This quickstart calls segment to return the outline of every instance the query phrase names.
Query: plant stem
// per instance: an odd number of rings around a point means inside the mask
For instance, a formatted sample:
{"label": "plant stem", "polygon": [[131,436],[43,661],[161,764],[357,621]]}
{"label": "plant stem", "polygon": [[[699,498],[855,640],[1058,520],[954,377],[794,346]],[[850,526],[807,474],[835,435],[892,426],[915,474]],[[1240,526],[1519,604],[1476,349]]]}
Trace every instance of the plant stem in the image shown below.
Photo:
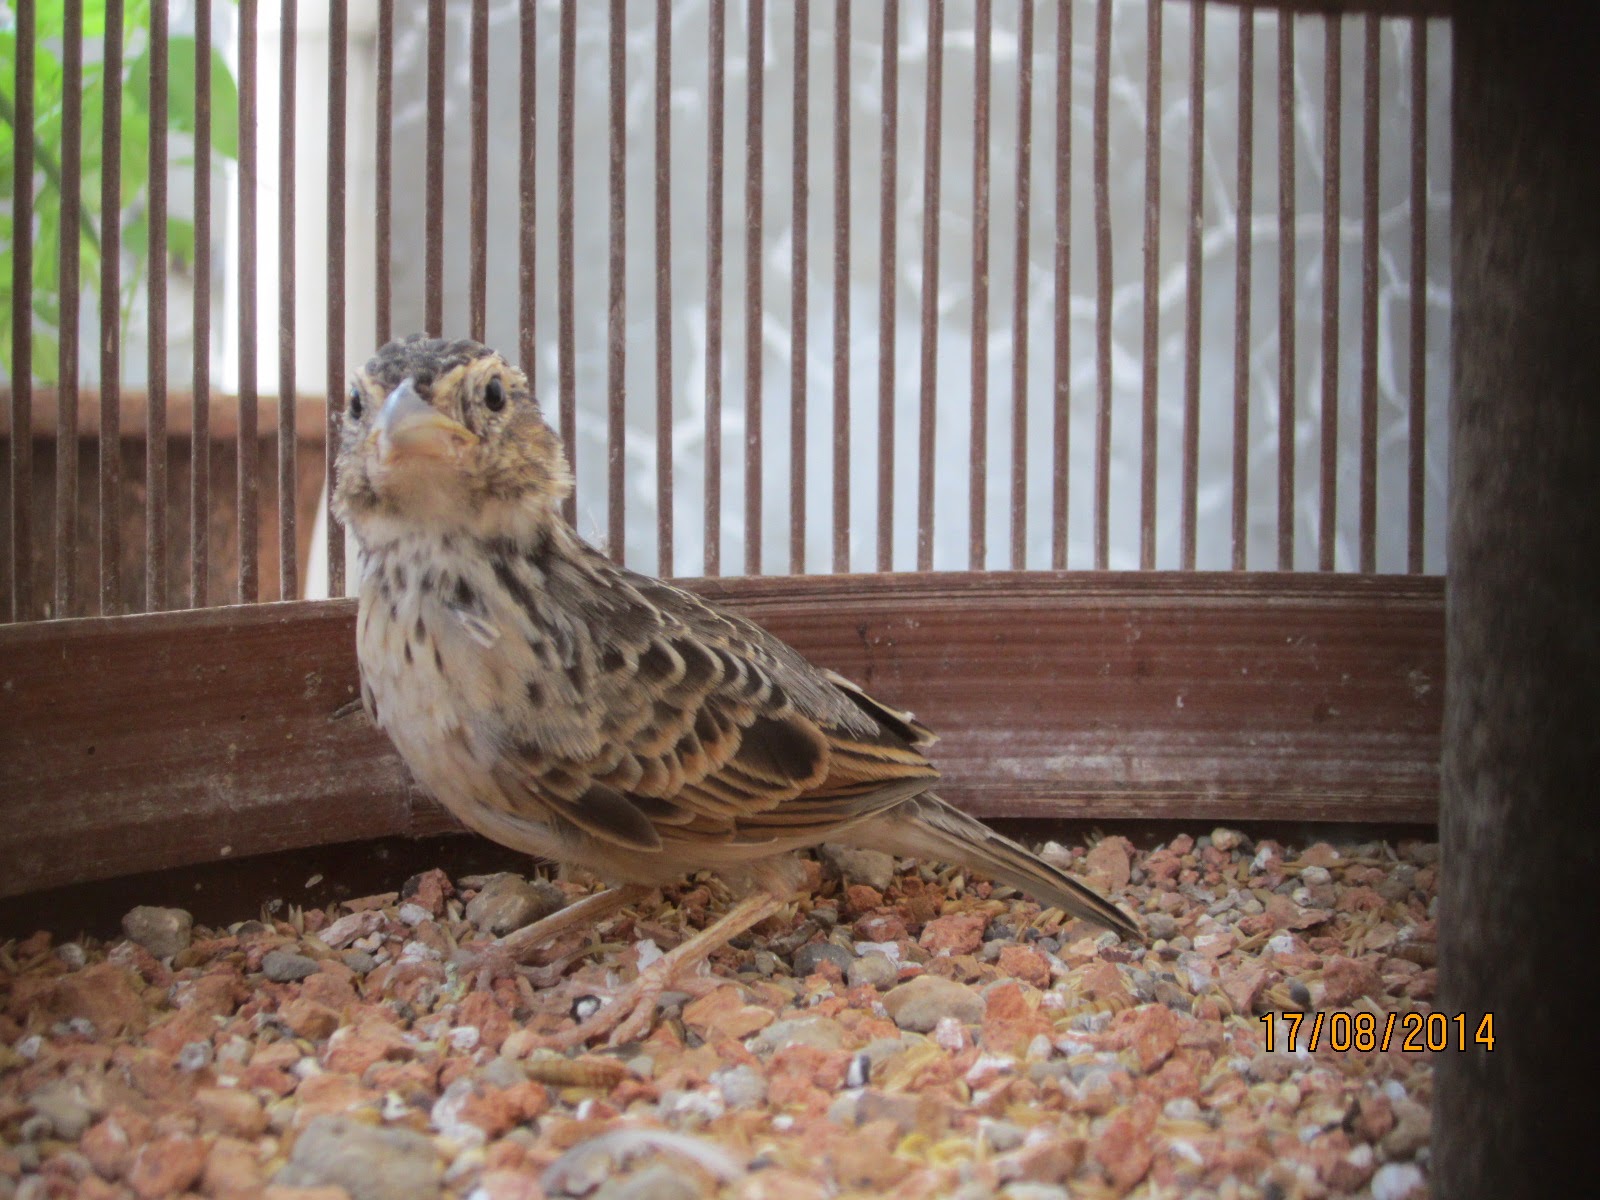
{"label": "plant stem", "polygon": [[[48,183],[61,195],[62,183],[60,167],[48,149],[28,130],[27,135],[32,142],[35,162]],[[79,219],[83,234],[90,242],[97,256],[100,251],[100,241],[89,213],[80,198]],[[13,135],[17,136],[14,107],[10,98],[0,91],[0,120],[13,129]]]}

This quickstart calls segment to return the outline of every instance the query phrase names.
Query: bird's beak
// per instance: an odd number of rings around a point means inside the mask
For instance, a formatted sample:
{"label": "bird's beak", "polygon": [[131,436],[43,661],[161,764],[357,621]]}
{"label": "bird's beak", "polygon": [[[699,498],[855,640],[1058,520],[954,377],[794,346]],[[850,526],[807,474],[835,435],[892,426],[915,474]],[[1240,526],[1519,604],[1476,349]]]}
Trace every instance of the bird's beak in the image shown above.
{"label": "bird's beak", "polygon": [[440,412],[420,397],[411,378],[407,378],[386,397],[377,422],[379,459],[385,466],[405,456],[453,460],[463,451],[476,443],[477,437],[463,425]]}

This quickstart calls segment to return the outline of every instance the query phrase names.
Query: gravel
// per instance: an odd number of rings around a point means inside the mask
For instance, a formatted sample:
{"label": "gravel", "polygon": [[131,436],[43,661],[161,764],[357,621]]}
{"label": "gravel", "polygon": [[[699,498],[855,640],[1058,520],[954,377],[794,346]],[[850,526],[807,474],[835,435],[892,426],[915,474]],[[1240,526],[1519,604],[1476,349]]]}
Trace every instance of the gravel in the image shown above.
{"label": "gravel", "polygon": [[593,929],[573,930],[536,958],[532,973],[479,981],[455,956],[482,947],[519,895],[569,903],[587,893],[581,885],[424,872],[395,892],[207,928],[193,925],[175,953],[148,932],[182,923],[141,919],[118,940],[27,938],[0,943],[0,1197],[271,1196],[273,1200],[621,1198],[711,1196],[805,1200],[834,1193],[1051,1200],[1068,1195],[1359,1195],[1408,1200],[1427,1195],[1432,1078],[1427,1054],[1292,1049],[1266,1046],[1262,1015],[1331,1011],[1376,1018],[1433,1011],[1436,853],[1431,844],[1291,846],[1214,831],[1141,850],[1119,837],[1051,852],[1067,869],[1127,881],[1113,897],[1146,924],[1152,944],[1133,947],[980,881],[920,864],[869,878],[812,864],[792,913],[714,955],[706,973],[681,979],[647,1036],[615,1052],[555,1048],[581,997],[608,998],[634,975],[641,943],[669,951],[729,902],[717,880],[702,875]]}
{"label": "gravel", "polygon": [[122,929],[127,938],[141,946],[156,958],[171,958],[189,947],[192,939],[193,916],[184,909],[149,906],[137,906],[122,917]]}

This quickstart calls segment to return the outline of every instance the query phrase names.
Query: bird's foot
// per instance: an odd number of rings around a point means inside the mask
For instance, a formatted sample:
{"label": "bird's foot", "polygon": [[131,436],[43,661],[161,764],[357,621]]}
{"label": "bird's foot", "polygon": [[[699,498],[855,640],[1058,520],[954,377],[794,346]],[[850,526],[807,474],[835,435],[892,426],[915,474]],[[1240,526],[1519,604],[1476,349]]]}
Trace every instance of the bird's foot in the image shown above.
{"label": "bird's foot", "polygon": [[[631,885],[606,890],[575,902],[540,920],[495,940],[482,948],[457,951],[455,965],[463,974],[475,974],[477,988],[488,989],[495,978],[517,974],[528,957],[567,931],[582,926],[591,926],[650,893],[648,888]],[[535,986],[549,986],[572,959],[568,956],[530,972]]]}
{"label": "bird's foot", "polygon": [[684,975],[722,945],[777,911],[785,900],[763,889],[741,901],[714,923],[641,970],[637,978],[612,997],[602,1008],[573,1028],[556,1035],[554,1042],[563,1049],[582,1045],[609,1033],[608,1044],[614,1046],[640,1038],[649,1028],[661,995],[670,985],[688,991],[702,991],[698,981]]}

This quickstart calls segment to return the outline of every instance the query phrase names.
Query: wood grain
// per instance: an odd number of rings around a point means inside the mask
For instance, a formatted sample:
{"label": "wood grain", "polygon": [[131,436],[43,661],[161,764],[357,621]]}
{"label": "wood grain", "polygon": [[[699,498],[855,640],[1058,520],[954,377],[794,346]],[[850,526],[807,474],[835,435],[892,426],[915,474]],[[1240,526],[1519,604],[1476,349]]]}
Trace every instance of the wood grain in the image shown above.
{"label": "wood grain", "polygon": [[[1443,586],[1438,578],[1225,574],[1143,574],[1067,572],[853,576],[685,581],[770,627],[814,660],[858,680],[887,702],[909,707],[943,735],[933,754],[946,777],[940,793],[980,815],[1043,818],[1431,822],[1436,819],[1443,663]],[[357,707],[353,601],[328,601],[0,626],[0,862],[0,896],[163,867],[397,834],[424,835],[454,827],[452,819],[409,784],[405,768]]]}

